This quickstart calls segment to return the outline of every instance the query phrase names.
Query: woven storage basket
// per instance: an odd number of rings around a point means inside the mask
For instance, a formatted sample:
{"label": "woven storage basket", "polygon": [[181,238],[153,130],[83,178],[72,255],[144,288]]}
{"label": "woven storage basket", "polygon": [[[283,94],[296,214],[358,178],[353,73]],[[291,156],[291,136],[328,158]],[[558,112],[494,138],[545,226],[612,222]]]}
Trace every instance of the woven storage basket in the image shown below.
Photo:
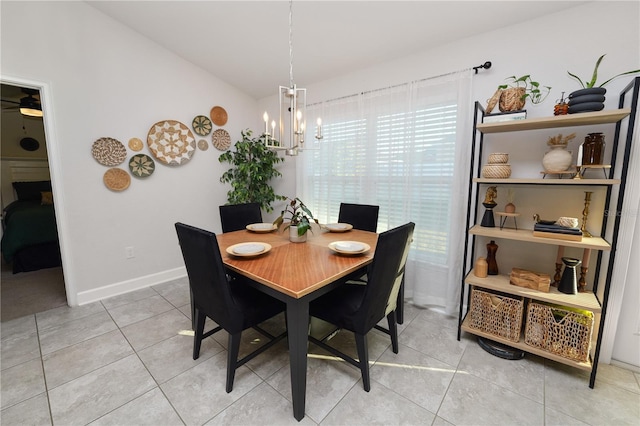
{"label": "woven storage basket", "polygon": [[516,342],[519,340],[523,316],[523,300],[496,293],[490,293],[473,288],[471,300],[469,327]]}
{"label": "woven storage basket", "polygon": [[526,101],[522,98],[525,94],[525,88],[521,87],[516,88],[511,88],[503,90],[500,96],[499,103],[499,108],[501,112],[515,111],[523,109]]}
{"label": "woven storage basket", "polygon": [[484,178],[503,179],[511,177],[511,168],[509,164],[487,164],[482,167],[482,177]]}
{"label": "woven storage basket", "polygon": [[531,302],[528,307],[525,331],[525,343],[529,345],[563,357],[582,362],[586,362],[588,359],[594,321],[593,313],[586,311],[570,310],[570,308]]}
{"label": "woven storage basket", "polygon": [[487,163],[490,164],[506,164],[508,163],[509,155],[508,153],[490,153],[488,157]]}

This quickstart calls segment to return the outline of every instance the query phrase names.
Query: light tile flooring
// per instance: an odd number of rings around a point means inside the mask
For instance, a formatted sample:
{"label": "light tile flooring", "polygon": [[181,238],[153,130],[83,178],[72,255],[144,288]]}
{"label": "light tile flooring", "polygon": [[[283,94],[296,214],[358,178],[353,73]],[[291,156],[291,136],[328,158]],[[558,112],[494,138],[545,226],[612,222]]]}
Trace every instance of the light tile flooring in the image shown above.
{"label": "light tile flooring", "polygon": [[[237,370],[233,393],[225,394],[226,336],[223,331],[204,341],[200,358],[192,361],[187,280],[183,279],[76,308],[63,307],[2,323],[1,334],[1,425],[219,425],[274,425],[297,424],[292,415],[288,355],[285,340]],[[372,385],[370,393],[363,392],[359,371],[310,345],[307,379],[306,417],[299,423],[306,425],[396,425],[640,425],[640,374],[608,365],[600,365],[595,389],[588,389],[588,373],[530,355],[516,362],[493,357],[479,348],[472,335],[456,341],[456,320],[433,311],[407,306],[406,319],[400,330],[400,353],[393,354],[388,336],[374,330],[369,336]],[[342,349],[354,347],[352,335],[344,331],[331,340]],[[244,334],[243,353],[256,343],[257,333],[249,331]],[[264,325],[275,331],[284,327],[282,316]]]}

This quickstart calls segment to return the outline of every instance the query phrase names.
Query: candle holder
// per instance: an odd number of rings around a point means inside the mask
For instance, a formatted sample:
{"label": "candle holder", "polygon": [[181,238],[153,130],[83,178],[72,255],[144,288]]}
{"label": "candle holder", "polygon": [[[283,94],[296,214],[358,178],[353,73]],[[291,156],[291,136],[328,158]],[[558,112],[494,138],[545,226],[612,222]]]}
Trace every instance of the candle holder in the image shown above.
{"label": "candle holder", "polygon": [[581,231],[583,235],[583,237],[588,237],[588,238],[592,237],[592,235],[586,228],[587,219],[588,219],[590,201],[592,192],[586,191],[585,190],[585,195],[584,208],[582,212],[583,216],[582,218],[582,222]]}
{"label": "candle holder", "polygon": [[581,173],[582,166],[578,165],[576,167],[576,173],[573,178],[574,179],[583,179]]}
{"label": "candle holder", "polygon": [[580,272],[580,277],[578,283],[578,291],[579,293],[586,292],[586,275],[588,271],[588,267],[582,266],[581,265]]}

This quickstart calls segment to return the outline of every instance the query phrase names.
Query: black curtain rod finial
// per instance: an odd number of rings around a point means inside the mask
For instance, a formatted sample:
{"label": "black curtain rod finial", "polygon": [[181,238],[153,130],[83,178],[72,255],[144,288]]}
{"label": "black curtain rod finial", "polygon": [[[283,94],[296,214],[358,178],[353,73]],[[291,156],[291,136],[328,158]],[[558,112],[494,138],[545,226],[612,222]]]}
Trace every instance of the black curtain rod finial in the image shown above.
{"label": "black curtain rod finial", "polygon": [[480,68],[487,69],[491,68],[492,64],[490,61],[486,61],[484,64],[477,66],[473,67],[474,71],[475,69],[475,74],[477,74]]}

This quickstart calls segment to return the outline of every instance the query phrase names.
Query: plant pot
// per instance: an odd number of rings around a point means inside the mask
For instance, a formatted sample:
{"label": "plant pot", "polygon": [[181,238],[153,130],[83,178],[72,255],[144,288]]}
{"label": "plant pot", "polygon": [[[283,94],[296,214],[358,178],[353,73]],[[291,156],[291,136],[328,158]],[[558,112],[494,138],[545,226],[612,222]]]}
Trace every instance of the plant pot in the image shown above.
{"label": "plant pot", "polygon": [[569,103],[568,114],[584,112],[597,111],[604,109],[604,105],[606,90],[605,88],[597,87],[589,88],[582,89],[572,92],[569,96]]}
{"label": "plant pot", "polygon": [[297,243],[306,242],[307,238],[307,236],[306,232],[301,236],[298,235],[298,230],[297,226],[290,226],[289,229],[289,234],[290,232],[289,238],[291,242]]}
{"label": "plant pot", "polygon": [[558,145],[556,146],[552,146],[552,149],[545,154],[542,160],[542,164],[545,170],[549,172],[558,172],[565,171],[571,166],[572,162],[572,154],[566,150],[566,145]]}
{"label": "plant pot", "polygon": [[515,111],[523,109],[525,105],[526,98],[522,98],[525,94],[525,87],[516,87],[514,88],[510,88],[503,90],[500,96],[499,103],[499,108],[501,112]]}

